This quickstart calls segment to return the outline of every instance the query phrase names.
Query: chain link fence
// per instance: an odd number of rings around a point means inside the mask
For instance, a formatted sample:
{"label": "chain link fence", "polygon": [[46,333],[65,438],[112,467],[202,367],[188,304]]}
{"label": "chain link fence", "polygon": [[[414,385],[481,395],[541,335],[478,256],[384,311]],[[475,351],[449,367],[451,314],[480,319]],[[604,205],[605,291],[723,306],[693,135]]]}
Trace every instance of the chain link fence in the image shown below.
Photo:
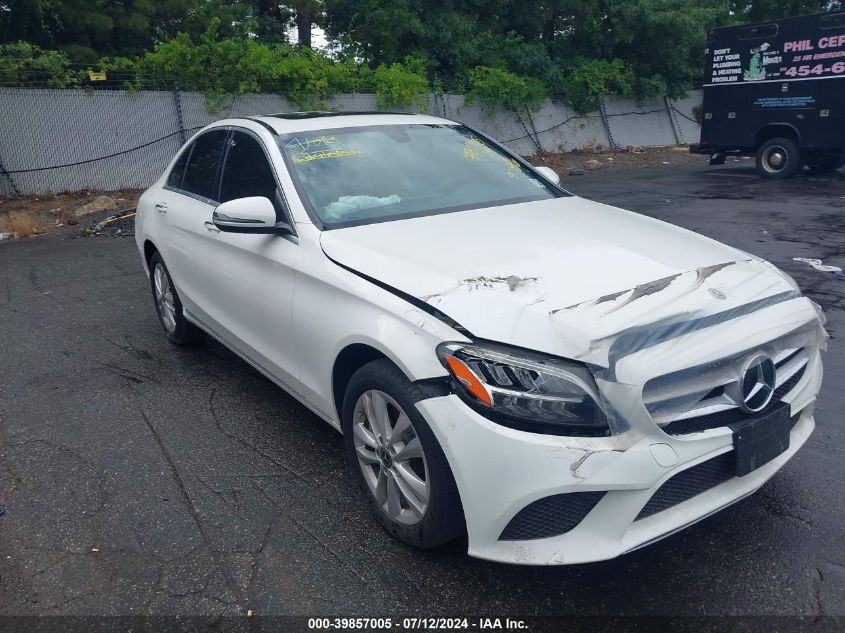
{"label": "chain link fence", "polygon": [[[0,196],[84,190],[111,190],[146,187],[156,179],[180,146],[200,128],[218,119],[301,110],[280,95],[252,94],[209,100],[207,94],[171,91],[78,90],[0,86]],[[572,150],[586,146],[623,147],[629,144],[648,146],[683,144],[698,141],[699,127],[693,114],[702,97],[696,92],[681,101],[659,98],[639,104],[629,99],[606,98],[598,112],[580,115],[559,103],[548,101],[535,113],[503,110],[488,114],[480,104],[467,105],[461,95],[430,95],[427,113],[459,121],[497,138],[521,155]],[[336,111],[376,111],[376,95],[346,94],[331,98],[325,106]]]}

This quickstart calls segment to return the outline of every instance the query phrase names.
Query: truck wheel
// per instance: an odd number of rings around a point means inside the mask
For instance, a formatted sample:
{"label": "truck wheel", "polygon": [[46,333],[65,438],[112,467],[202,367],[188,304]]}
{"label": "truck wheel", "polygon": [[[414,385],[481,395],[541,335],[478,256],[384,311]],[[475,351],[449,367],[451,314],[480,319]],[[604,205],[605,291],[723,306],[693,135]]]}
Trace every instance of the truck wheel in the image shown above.
{"label": "truck wheel", "polygon": [[803,165],[799,149],[796,143],[790,139],[784,138],[774,138],[765,142],[758,148],[756,156],[756,165],[758,173],[763,177],[772,179],[792,177]]}
{"label": "truck wheel", "polygon": [[821,174],[836,170],[843,166],[845,163],[845,159],[838,157],[822,157],[807,162],[808,171],[812,174]]}

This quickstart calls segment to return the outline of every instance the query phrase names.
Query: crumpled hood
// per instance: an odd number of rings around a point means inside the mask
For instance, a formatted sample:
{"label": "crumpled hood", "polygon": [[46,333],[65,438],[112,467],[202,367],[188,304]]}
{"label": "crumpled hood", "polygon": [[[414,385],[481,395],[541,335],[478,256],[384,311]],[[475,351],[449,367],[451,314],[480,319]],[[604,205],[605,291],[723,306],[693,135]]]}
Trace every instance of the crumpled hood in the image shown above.
{"label": "crumpled hood", "polygon": [[699,315],[726,309],[794,289],[770,264],[750,258],[747,254],[695,233],[641,215],[575,197],[474,210],[325,231],[320,238],[323,250],[332,260],[418,298],[460,323],[477,337],[603,364],[601,358],[590,355],[592,343],[634,326],[692,314]]}

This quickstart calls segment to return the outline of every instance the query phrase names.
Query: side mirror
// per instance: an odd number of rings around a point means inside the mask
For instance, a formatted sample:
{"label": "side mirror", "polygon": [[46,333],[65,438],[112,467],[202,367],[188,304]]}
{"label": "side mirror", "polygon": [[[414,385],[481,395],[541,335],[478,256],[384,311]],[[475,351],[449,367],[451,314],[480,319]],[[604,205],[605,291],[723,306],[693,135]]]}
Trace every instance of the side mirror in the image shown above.
{"label": "side mirror", "polygon": [[288,224],[276,221],[276,212],[272,202],[267,197],[255,196],[230,200],[217,206],[212,215],[212,223],[223,232],[237,233],[289,235],[293,233],[292,229]]}
{"label": "side mirror", "polygon": [[560,177],[554,170],[549,167],[543,166],[535,167],[533,168],[538,172],[542,175],[548,180],[556,185],[560,185]]}

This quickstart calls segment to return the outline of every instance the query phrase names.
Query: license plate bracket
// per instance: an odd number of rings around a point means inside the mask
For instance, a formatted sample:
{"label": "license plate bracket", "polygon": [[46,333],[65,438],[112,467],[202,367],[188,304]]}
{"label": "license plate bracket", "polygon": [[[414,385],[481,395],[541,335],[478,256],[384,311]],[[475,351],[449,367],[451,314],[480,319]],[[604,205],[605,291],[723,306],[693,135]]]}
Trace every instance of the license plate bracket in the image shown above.
{"label": "license plate bracket", "polygon": [[791,427],[790,408],[788,404],[784,404],[761,416],[747,419],[732,425],[735,460],[736,476],[741,477],[746,475],[755,470],[784,452],[789,448]]}

